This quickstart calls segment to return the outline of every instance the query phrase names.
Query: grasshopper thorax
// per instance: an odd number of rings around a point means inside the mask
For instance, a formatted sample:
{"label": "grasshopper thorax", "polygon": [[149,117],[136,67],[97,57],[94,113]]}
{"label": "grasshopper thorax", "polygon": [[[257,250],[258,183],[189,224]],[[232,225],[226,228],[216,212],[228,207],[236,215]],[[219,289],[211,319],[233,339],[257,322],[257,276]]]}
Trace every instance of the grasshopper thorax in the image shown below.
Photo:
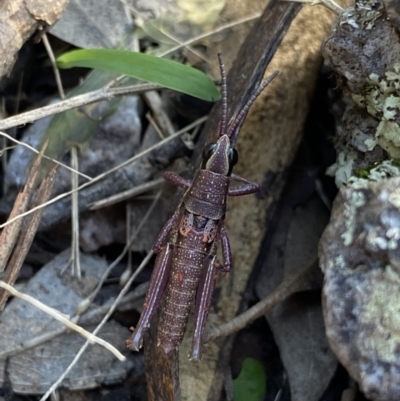
{"label": "grasshopper thorax", "polygon": [[203,156],[202,169],[208,170],[218,174],[229,176],[232,172],[233,167],[237,163],[238,159],[238,153],[231,145],[230,138],[226,135],[222,135],[216,143],[211,143],[205,146],[203,152]]}

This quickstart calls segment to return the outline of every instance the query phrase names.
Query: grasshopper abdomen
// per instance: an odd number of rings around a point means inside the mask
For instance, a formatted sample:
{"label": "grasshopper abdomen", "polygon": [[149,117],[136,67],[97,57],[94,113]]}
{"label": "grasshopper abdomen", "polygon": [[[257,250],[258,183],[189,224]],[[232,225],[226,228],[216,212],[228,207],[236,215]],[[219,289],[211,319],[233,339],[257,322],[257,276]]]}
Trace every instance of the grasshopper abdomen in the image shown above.
{"label": "grasshopper abdomen", "polygon": [[177,347],[182,340],[185,330],[189,313],[194,302],[199,282],[212,257],[211,253],[212,243],[207,243],[203,242],[203,232],[194,228],[184,236],[180,233],[174,247],[173,264],[168,285],[165,296],[165,304],[162,312],[160,324],[158,331],[158,342],[163,348],[166,353]]}

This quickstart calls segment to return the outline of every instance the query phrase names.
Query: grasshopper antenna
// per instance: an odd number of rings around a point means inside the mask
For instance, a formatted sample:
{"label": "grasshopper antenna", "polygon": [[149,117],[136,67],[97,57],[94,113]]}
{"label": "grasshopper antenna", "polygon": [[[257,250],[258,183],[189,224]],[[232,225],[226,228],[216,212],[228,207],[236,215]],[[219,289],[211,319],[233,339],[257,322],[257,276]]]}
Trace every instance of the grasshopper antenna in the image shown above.
{"label": "grasshopper antenna", "polygon": [[261,83],[254,95],[251,96],[251,97],[243,108],[232,123],[227,134],[233,144],[238,134],[240,126],[243,122],[246,117],[249,110],[252,105],[262,92],[279,73],[279,71],[275,71],[274,73],[269,76],[266,80]]}
{"label": "grasshopper antenna", "polygon": [[221,120],[219,137],[223,136],[226,132],[227,124],[227,83],[225,67],[223,62],[222,59],[221,53],[219,51],[218,56],[221,75],[221,95],[222,101]]}

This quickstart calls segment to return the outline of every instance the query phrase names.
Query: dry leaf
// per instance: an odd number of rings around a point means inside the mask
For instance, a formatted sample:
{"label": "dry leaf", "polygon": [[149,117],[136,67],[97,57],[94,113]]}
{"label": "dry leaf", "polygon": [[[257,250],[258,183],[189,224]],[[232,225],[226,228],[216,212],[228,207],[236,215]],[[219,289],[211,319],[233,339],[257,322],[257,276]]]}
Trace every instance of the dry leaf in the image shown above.
{"label": "dry leaf", "polygon": [[[48,341],[43,336],[54,331],[62,330],[65,326],[42,311],[20,299],[13,299],[4,310],[0,326],[0,341],[1,369],[4,370],[5,356],[11,354],[8,372],[14,391],[22,393],[44,393],[66,368],[85,341],[78,333],[65,333]],[[67,250],[58,256],[39,271],[24,288],[24,292],[69,316],[73,316],[80,302],[90,294],[98,283],[107,266],[106,262],[100,258],[82,254],[81,261],[83,280],[79,281],[71,277],[68,268],[64,274],[60,273],[68,263],[71,251]],[[63,386],[76,389],[92,388],[103,383],[111,383],[122,379],[133,365],[131,360],[121,364],[110,352],[96,345],[90,347],[64,381]],[[105,338],[121,351],[126,353],[125,339],[129,334],[128,330],[113,322],[108,322],[99,336]],[[29,343],[41,336],[43,342],[29,349]]]}

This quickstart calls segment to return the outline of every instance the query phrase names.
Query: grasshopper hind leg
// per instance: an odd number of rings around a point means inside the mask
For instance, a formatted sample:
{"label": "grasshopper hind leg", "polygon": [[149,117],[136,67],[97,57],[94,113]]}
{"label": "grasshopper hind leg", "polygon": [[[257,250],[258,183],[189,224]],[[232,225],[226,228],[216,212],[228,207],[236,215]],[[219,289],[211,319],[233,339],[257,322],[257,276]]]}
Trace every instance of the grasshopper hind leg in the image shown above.
{"label": "grasshopper hind leg", "polygon": [[195,325],[192,343],[191,353],[189,355],[189,359],[196,361],[201,361],[201,354],[204,331],[212,299],[212,296],[216,281],[217,268],[215,266],[215,257],[211,258],[202,278],[201,279],[197,291],[195,307]]}
{"label": "grasshopper hind leg", "polygon": [[137,351],[141,348],[144,334],[148,327],[151,319],[157,309],[164,294],[169,278],[172,262],[171,258],[172,254],[172,245],[167,244],[165,248],[160,252],[156,259],[154,269],[150,281],[149,287],[144,304],[144,308],[138,323],[128,343],[130,349]]}

